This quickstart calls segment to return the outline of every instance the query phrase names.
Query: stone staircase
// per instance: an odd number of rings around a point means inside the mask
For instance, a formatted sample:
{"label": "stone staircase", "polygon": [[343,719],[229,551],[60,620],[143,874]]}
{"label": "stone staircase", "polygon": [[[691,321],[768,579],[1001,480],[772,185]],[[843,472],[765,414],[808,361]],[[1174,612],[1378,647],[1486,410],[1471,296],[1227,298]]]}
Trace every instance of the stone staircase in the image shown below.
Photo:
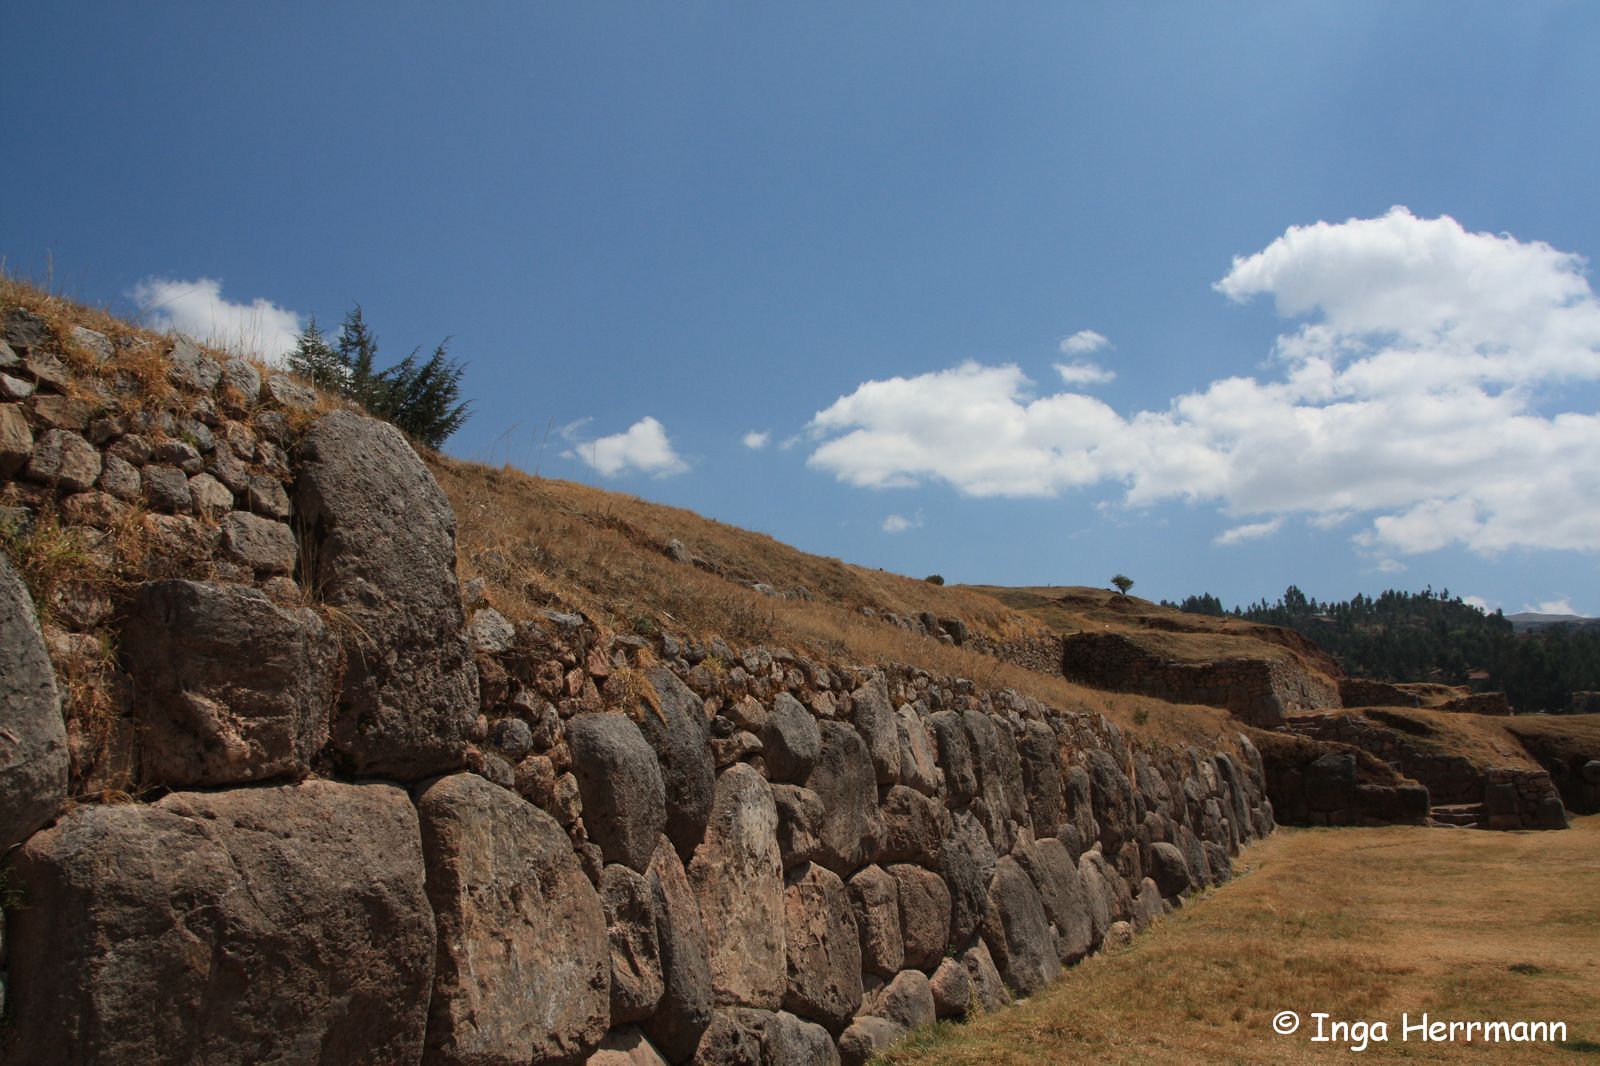
{"label": "stone staircase", "polygon": [[1488,828],[1488,813],[1484,803],[1464,803],[1433,806],[1430,811],[1429,824],[1433,826],[1461,828]]}

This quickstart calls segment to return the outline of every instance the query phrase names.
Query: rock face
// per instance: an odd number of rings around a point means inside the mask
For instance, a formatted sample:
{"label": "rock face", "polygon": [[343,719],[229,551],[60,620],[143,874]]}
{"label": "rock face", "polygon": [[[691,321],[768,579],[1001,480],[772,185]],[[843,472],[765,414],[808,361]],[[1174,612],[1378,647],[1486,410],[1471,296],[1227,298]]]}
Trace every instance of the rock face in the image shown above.
{"label": "rock face", "polygon": [[348,667],[332,726],[333,745],[353,773],[412,779],[460,767],[478,703],[477,676],[466,634],[455,567],[455,518],[442,492],[396,428],[350,412],[336,412],[315,421],[301,446],[295,508],[307,530],[311,582],[324,602],[346,613],[357,631],[345,639]]}
{"label": "rock face", "polygon": [[716,786],[716,773],[710,752],[708,726],[701,701],[674,673],[658,667],[647,674],[658,696],[660,716],[648,710],[640,718],[640,729],[657,754],[666,791],[668,820],[666,832],[681,856],[687,862],[704,835],[712,809]]}
{"label": "rock face", "polygon": [[613,1025],[642,1020],[654,1013],[664,991],[660,949],[657,928],[661,920],[660,906],[650,880],[625,866],[614,864],[605,867],[600,886],[609,938],[611,1019]]}
{"label": "rock face", "polygon": [[230,784],[281,777],[303,777],[326,740],[337,656],[324,623],[311,609],[280,609],[257,589],[236,585],[170,580],[144,584],[136,595],[123,631],[123,650],[135,687],[135,714],[140,732],[141,778],[148,783],[174,787]]}
{"label": "rock face", "polygon": [[878,810],[875,772],[865,744],[853,729],[839,722],[820,721],[821,753],[806,785],[821,798],[826,812],[820,831],[820,862],[841,876],[848,875],[874,857],[882,837],[882,821]]}
{"label": "rock face", "polygon": [[660,1052],[671,1061],[680,1062],[692,1055],[711,1017],[714,994],[703,922],[692,888],[671,840],[662,836],[652,859],[649,876],[657,907],[657,934],[663,978],[663,993],[656,1010],[641,1026]]}
{"label": "rock face", "polygon": [[50,902],[9,914],[7,935],[15,1027],[9,1035],[8,1061],[36,1063],[327,1061],[358,1063],[417,1061],[422,1051],[435,943],[415,811],[398,787],[313,781],[294,786],[171,795],[152,805],[80,806],[53,828],[34,835],[17,855],[14,875],[33,900]]}
{"label": "rock face", "polygon": [[689,868],[704,925],[717,1004],[775,1009],[781,1004],[787,984],[783,876],[777,840],[777,813],[768,783],[749,764],[733,764],[717,779],[714,804],[704,840]]}
{"label": "rock face", "polygon": [[550,815],[472,773],[440,778],[417,795],[428,892],[437,920],[438,960],[434,974],[427,1041],[431,1062],[515,1064],[581,1059],[597,1047],[608,1027],[610,958],[605,918],[598,895],[582,871],[565,835]]}
{"label": "rock face", "polygon": [[989,907],[982,926],[983,937],[1007,985],[1020,995],[1031,995],[1059,976],[1060,966],[1044,907],[1033,884],[1016,860],[1006,855],[998,860],[989,891]]}
{"label": "rock face", "polygon": [[788,984],[782,1001],[785,1010],[819,1023],[836,1033],[846,1028],[862,998],[862,953],[849,895],[837,874],[810,862],[790,873],[784,892]]}
{"label": "rock face", "polygon": [[621,713],[576,716],[567,726],[567,738],[583,802],[584,824],[608,862],[621,863],[639,872],[646,869],[666,821],[665,791],[655,754],[632,719]]}
{"label": "rock face", "polygon": [[66,733],[52,666],[44,644],[30,595],[4,555],[0,553],[0,798],[0,853],[19,842],[53,818],[65,804],[68,788],[68,754]]}

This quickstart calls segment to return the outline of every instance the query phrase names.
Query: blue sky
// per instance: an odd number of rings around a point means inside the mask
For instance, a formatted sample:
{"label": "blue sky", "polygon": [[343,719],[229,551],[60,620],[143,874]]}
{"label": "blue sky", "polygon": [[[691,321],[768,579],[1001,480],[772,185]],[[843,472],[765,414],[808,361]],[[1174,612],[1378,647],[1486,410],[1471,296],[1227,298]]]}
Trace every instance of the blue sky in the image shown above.
{"label": "blue sky", "polygon": [[1600,255],[1595,175],[1600,172],[1600,7],[1583,3],[646,5],[70,4],[9,6],[0,17],[8,146],[0,246],[7,267],[92,304],[262,345],[314,315],[331,326],[358,300],[391,357],[450,338],[476,413],[448,450],[666,501],[859,564],[964,582],[1098,584],[1123,571],[1152,599],[1211,590],[1229,604],[1276,597],[1291,582],[1320,599],[1430,585],[1513,611],[1552,604],[1600,615],[1600,317],[1586,263]]}

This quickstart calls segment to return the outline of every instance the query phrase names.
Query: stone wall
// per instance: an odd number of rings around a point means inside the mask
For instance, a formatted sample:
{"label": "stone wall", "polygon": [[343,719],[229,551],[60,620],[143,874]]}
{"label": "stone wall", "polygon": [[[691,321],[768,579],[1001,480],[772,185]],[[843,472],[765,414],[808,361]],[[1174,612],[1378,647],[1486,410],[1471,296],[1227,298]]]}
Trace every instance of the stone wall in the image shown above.
{"label": "stone wall", "polygon": [[1165,658],[1125,634],[1108,632],[1075,634],[1064,638],[1061,671],[1068,679],[1094,687],[1146,695],[1176,703],[1201,704],[1223,708],[1248,724],[1268,728],[1282,724],[1285,715],[1341,706],[1338,689],[1332,680],[1306,669],[1290,658],[1228,658],[1204,663],[1182,662]]}
{"label": "stone wall", "polygon": [[1398,774],[1391,767],[1367,753],[1343,743],[1314,740],[1288,733],[1252,731],[1263,760],[1267,791],[1279,824],[1310,826],[1339,826],[1427,823],[1431,800],[1427,788]]}
{"label": "stone wall", "polygon": [[1561,798],[1545,770],[1486,767],[1464,756],[1437,752],[1412,742],[1404,733],[1357,714],[1299,716],[1289,721],[1288,728],[1299,735],[1349,745],[1374,756],[1425,786],[1434,805],[1485,804],[1493,828],[1567,828]]}
{"label": "stone wall", "polygon": [[[311,402],[293,382],[213,360],[180,339],[165,364],[176,390],[163,407],[124,408],[110,392],[65,414],[46,359],[61,338],[14,314],[3,355],[34,393],[1,408],[26,453],[0,475],[23,524],[63,514],[118,552],[130,527],[141,542],[178,544],[102,605],[80,606],[96,589],[66,583],[42,630],[27,590],[0,571],[7,673],[2,826],[19,841],[6,870],[4,1058],[24,1062],[855,1063],[914,1026],[1033,993],[1081,958],[1147,924],[1198,888],[1226,880],[1240,845],[1273,829],[1261,757],[1245,736],[1220,738],[1217,751],[1135,741],[1104,720],[908,667],[866,667],[719,641],[611,634],[572,613],[506,620],[475,591],[464,606],[455,574],[454,515],[425,468],[393,428],[349,412],[288,418]],[[60,721],[60,699],[42,650],[65,657],[98,648],[114,698],[102,721]]]}

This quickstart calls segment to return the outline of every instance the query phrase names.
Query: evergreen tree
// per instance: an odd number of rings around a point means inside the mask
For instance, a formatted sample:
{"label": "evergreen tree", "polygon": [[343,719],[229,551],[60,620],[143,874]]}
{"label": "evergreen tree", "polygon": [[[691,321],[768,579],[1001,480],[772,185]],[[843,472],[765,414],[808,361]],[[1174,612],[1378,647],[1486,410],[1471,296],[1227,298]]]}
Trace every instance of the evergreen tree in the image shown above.
{"label": "evergreen tree", "polygon": [[446,342],[441,342],[427,360],[418,363],[419,348],[390,368],[378,369],[378,339],[366,322],[359,303],[345,316],[335,346],[330,346],[312,318],[289,360],[289,368],[325,390],[336,392],[360,405],[375,417],[389,421],[423,445],[436,450],[466,422],[470,404],[459,401],[460,381],[466,365],[447,356]]}

